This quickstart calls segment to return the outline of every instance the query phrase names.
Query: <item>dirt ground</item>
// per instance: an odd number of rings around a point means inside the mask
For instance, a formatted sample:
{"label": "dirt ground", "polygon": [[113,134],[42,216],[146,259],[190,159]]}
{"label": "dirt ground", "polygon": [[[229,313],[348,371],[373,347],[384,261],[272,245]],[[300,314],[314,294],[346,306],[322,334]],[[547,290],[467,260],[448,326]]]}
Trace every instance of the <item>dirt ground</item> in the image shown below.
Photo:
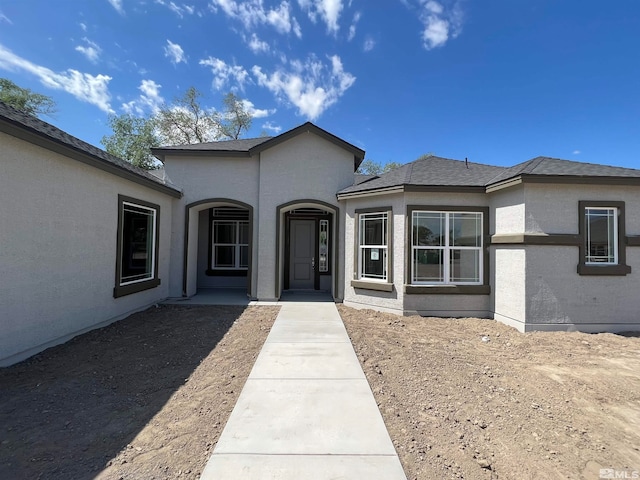
{"label": "dirt ground", "polygon": [[402,317],[370,311],[360,311],[338,306],[409,480],[418,479],[599,479],[602,468],[614,469],[609,478],[640,478],[640,339],[611,334],[553,333],[518,333],[514,329],[490,320]]}
{"label": "dirt ground", "polygon": [[[523,334],[490,320],[404,317],[338,306],[409,479],[600,479],[600,468],[611,468],[631,479],[640,466],[640,338],[608,334],[552,333]],[[193,479],[198,478],[224,426],[279,308],[275,307],[201,307],[163,306],[143,312],[44,352],[20,364],[0,370],[0,479]]]}

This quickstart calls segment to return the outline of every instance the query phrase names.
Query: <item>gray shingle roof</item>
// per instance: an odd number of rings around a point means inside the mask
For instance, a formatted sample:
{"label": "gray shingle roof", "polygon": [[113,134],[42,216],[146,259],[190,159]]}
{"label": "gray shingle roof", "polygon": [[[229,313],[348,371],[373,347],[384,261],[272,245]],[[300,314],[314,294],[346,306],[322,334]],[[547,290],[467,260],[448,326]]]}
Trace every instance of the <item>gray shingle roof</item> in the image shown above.
{"label": "gray shingle roof", "polygon": [[541,156],[506,169],[496,177],[491,180],[490,184],[498,183],[515,177],[528,175],[537,176],[561,176],[584,177],[606,177],[629,178],[640,178],[640,170],[606,165],[586,163]]}
{"label": "gray shingle roof", "polygon": [[[9,134],[40,145],[46,148],[53,149],[83,162],[140,183],[150,186],[154,184],[162,187],[160,191],[180,196],[180,189],[163,181],[145,170],[131,164],[75,137],[50,124],[16,109],[0,101],[0,130]],[[64,149],[64,153],[60,152],[60,148]]]}
{"label": "gray shingle roof", "polygon": [[595,178],[640,179],[640,170],[627,168],[579,162],[547,157],[538,157],[511,167],[501,167],[449,159],[433,156],[429,156],[404,165],[384,174],[359,182],[340,191],[338,195],[358,193],[408,186],[425,187],[489,187],[519,177],[565,177],[574,179]]}
{"label": "gray shingle roof", "polygon": [[432,156],[428,156],[399,167],[372,179],[346,188],[340,191],[339,194],[353,193],[404,186],[445,187],[484,187],[488,181],[500,174],[505,168]]}
{"label": "gray shingle roof", "polygon": [[212,151],[235,152],[247,152],[252,148],[269,140],[274,137],[268,136],[263,137],[247,139],[228,140],[186,145],[168,146],[160,147],[160,150],[179,150],[199,150]]}

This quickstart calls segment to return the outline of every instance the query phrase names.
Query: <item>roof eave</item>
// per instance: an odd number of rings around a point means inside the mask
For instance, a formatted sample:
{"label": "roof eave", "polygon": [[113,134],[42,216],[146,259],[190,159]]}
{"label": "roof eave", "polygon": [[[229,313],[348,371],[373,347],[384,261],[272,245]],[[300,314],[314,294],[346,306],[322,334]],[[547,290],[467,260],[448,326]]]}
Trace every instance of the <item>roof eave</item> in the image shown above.
{"label": "roof eave", "polygon": [[482,186],[468,186],[446,185],[412,185],[400,185],[388,187],[377,188],[341,193],[337,193],[338,200],[344,200],[352,198],[356,198],[397,193],[424,192],[457,193],[485,193],[485,188]]}
{"label": "roof eave", "polygon": [[130,171],[116,164],[108,162],[74,146],[68,144],[22,124],[3,117],[0,120],[0,131],[20,139],[55,152],[67,157],[115,175],[138,184],[142,185],[171,196],[175,198],[182,198],[182,192],[172,187],[168,186],[146,177]]}
{"label": "roof eave", "polygon": [[523,174],[491,184],[486,187],[486,192],[490,193],[524,183],[537,184],[564,184],[587,185],[601,185],[624,186],[640,186],[640,177],[599,176],[587,175],[545,175]]}

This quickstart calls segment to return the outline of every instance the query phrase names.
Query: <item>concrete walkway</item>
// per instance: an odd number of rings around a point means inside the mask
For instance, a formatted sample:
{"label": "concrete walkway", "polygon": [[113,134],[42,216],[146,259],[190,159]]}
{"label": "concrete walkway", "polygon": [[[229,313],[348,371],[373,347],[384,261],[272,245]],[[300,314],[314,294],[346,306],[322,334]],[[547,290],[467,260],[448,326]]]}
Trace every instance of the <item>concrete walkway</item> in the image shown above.
{"label": "concrete walkway", "polygon": [[202,480],[323,480],[328,479],[407,480],[373,396],[335,305],[330,302],[292,302],[284,303],[217,444],[201,476]]}

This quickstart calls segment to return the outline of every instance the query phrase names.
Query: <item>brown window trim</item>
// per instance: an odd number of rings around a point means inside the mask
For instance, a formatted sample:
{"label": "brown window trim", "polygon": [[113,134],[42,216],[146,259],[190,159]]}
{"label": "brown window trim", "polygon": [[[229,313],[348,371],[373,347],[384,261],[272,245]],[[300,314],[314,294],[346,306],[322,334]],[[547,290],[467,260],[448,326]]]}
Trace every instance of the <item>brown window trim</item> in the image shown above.
{"label": "brown window trim", "polygon": [[[489,295],[491,292],[490,281],[490,264],[489,247],[491,244],[489,224],[490,219],[489,214],[489,207],[465,206],[435,205],[407,205],[406,223],[405,232],[405,285],[404,290],[407,295],[418,294],[446,294]],[[482,257],[483,265],[483,283],[480,285],[457,285],[453,284],[415,285],[411,284],[412,252],[412,215],[414,211],[455,212],[479,212],[483,214],[483,253]]]}
{"label": "brown window trim", "polygon": [[[579,201],[579,235],[580,241],[579,246],[579,263],[577,266],[577,273],[580,275],[624,276],[631,273],[631,267],[626,264],[626,245],[628,242],[625,229],[625,201]],[[617,209],[618,213],[618,230],[617,234],[618,244],[618,264],[614,265],[594,265],[585,263],[586,251],[586,238],[585,211],[587,207],[612,207]]]}
{"label": "brown window trim", "polygon": [[[378,207],[355,209],[354,244],[354,251],[353,278],[351,285],[355,288],[385,291],[393,291],[393,210],[391,206]],[[360,215],[369,213],[387,213],[387,277],[386,282],[377,282],[366,279],[359,279],[360,243],[359,233]],[[354,282],[363,285],[368,285],[381,286],[378,288],[371,288],[364,286],[354,286]],[[385,285],[391,285],[391,288],[387,287],[381,287]]]}
{"label": "brown window trim", "polygon": [[[117,236],[117,252],[116,267],[115,286],[113,292],[114,299],[154,288],[161,284],[158,271],[159,243],[160,209],[159,205],[123,195],[118,195],[118,213]],[[128,202],[155,210],[155,234],[154,277],[146,280],[126,285],[120,285],[122,256],[123,252],[122,236],[123,226],[123,206],[124,202]]]}
{"label": "brown window trim", "polygon": [[354,288],[358,289],[378,291],[391,292],[393,291],[393,283],[383,282],[377,282],[362,280],[352,280],[350,285]]}

